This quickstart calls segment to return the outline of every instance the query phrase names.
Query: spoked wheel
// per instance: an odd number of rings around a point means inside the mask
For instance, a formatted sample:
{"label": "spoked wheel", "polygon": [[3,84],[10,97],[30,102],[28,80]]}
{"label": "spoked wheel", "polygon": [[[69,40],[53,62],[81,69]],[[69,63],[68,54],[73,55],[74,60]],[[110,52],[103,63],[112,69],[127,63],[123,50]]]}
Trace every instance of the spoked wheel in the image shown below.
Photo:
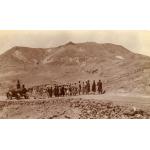
{"label": "spoked wheel", "polygon": [[29,99],[29,96],[28,95],[24,95],[25,100],[26,99]]}
{"label": "spoked wheel", "polygon": [[6,97],[7,95],[7,99],[12,100],[12,95],[9,93],[7,93]]}
{"label": "spoked wheel", "polygon": [[16,95],[16,99],[19,100],[20,98],[20,94],[18,92]]}

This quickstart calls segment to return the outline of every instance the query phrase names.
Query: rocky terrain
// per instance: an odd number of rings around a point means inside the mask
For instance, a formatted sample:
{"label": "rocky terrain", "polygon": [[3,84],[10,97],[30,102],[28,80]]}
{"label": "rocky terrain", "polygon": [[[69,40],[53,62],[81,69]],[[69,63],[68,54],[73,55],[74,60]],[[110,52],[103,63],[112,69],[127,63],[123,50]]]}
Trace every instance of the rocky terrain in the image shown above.
{"label": "rocky terrain", "polygon": [[76,98],[58,98],[60,99],[52,98],[54,99],[38,100],[22,100],[16,101],[18,100],[8,101],[0,101],[0,118],[8,118],[25,119],[29,118],[34,119],[120,119],[146,119],[150,118],[150,112],[145,109],[143,109],[139,107],[125,104],[120,104],[112,102],[112,101],[88,99]]}
{"label": "rocky terrain", "polygon": [[18,79],[28,87],[31,87],[36,85],[40,86],[41,85],[59,83],[59,84],[66,83],[74,83],[79,81],[92,80],[97,80],[101,79],[103,83],[103,87],[106,92],[106,97],[99,96],[94,99],[95,95],[90,95],[78,97],[55,98],[49,99],[34,99],[30,98],[29,100],[7,100],[0,97],[0,118],[41,118],[39,119],[71,118],[75,119],[77,118],[84,119],[88,118],[93,119],[97,119],[104,118],[102,119],[128,118],[145,119],[150,118],[150,103],[148,99],[137,97],[132,98],[128,96],[122,97],[112,97],[111,92],[115,95],[119,93],[123,94],[142,95],[150,95],[150,57],[133,53],[122,46],[109,43],[105,43],[101,44],[92,42],[78,43],[69,42],[69,43],[57,47],[47,48],[37,48],[21,47],[17,46],[0,55],[0,95],[5,95],[8,88],[12,88],[15,86]]}
{"label": "rocky terrain", "polygon": [[70,42],[62,46],[57,47],[47,48],[48,49],[38,48],[20,47],[18,46],[14,47],[6,52],[0,56],[0,92],[4,94],[8,87],[15,85],[17,79],[19,79],[29,87],[34,85],[49,84],[58,82],[60,83],[77,82],[80,80],[97,80],[102,79],[106,92],[129,93],[133,93],[150,94],[149,78],[150,80],[150,57],[137,54],[133,53],[127,49],[122,46],[109,43],[105,43],[101,44],[92,42],[80,43],[76,43]]}

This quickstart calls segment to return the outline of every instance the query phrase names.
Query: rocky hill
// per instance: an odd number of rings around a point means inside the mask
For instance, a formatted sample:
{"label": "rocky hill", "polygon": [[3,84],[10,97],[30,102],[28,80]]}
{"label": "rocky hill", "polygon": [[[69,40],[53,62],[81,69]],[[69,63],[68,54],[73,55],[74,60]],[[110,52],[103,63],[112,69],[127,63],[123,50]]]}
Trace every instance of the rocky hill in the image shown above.
{"label": "rocky hill", "polygon": [[70,42],[62,46],[57,47],[47,48],[48,49],[38,48],[21,47],[17,46],[12,48],[0,56],[0,86],[2,90],[16,83],[16,80],[19,79],[28,86],[50,83],[57,82],[65,83],[70,82],[77,82],[80,80],[97,80],[101,79],[103,81],[105,89],[109,92],[115,91],[116,92],[124,92],[145,93],[149,93],[150,65],[150,57],[137,54],[133,53],[127,49],[122,46],[109,43],[100,44],[92,42],[80,43],[76,43]]}

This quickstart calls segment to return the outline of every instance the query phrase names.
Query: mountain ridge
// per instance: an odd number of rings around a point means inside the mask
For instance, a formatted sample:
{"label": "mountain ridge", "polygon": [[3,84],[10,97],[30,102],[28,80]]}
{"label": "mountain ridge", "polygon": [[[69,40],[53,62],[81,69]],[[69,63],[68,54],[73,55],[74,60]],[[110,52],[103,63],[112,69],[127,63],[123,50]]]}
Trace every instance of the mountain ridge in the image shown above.
{"label": "mountain ridge", "polygon": [[90,79],[91,80],[96,80],[101,79],[104,83],[105,89],[109,91],[116,90],[114,91],[135,92],[146,92],[145,88],[147,88],[148,80],[150,76],[150,57],[139,54],[134,53],[123,47],[123,46],[110,43],[98,43],[92,42],[78,43],[74,43],[70,41],[70,42],[60,46],[49,48],[35,48],[15,46],[4,53],[0,55],[0,82],[5,88],[15,83],[16,80],[19,79],[24,83],[29,86],[36,84],[43,84],[57,82],[62,82],[66,83],[71,82],[77,82],[80,80],[82,81]]}

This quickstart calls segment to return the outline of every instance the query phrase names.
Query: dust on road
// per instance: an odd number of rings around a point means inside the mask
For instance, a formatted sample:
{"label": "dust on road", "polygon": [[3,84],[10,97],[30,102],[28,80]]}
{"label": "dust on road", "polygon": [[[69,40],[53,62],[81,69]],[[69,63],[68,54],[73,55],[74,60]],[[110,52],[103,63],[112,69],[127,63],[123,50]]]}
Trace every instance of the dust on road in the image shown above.
{"label": "dust on road", "polygon": [[47,119],[54,119],[58,118],[67,119],[100,119],[102,118],[107,119],[107,118],[111,119],[122,118],[122,119],[127,118],[132,118],[143,119],[150,118],[150,101],[149,97],[142,96],[120,95],[107,94],[105,95],[84,95],[73,97],[52,98],[46,99],[35,99],[23,100],[25,99],[19,100],[6,100],[6,98],[5,97],[1,97],[0,104],[0,118],[15,118],[22,119],[26,118]]}

